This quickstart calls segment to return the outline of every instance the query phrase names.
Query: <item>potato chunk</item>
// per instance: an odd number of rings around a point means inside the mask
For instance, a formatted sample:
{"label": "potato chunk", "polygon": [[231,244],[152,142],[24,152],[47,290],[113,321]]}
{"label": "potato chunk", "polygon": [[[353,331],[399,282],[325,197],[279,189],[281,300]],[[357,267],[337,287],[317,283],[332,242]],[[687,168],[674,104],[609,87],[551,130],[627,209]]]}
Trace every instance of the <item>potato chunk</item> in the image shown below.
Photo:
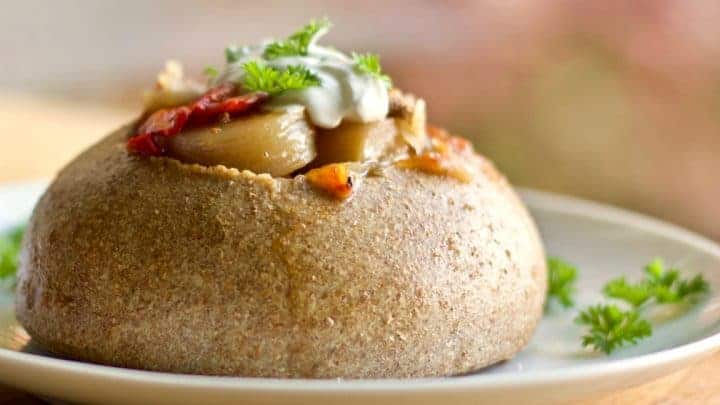
{"label": "potato chunk", "polygon": [[223,165],[241,170],[246,169],[258,173],[268,173],[274,176],[285,176],[305,166],[316,157],[316,152],[313,129],[306,121],[303,108],[294,108],[283,112],[276,111],[252,114],[245,117],[239,117],[223,124],[189,129],[172,138],[169,143],[169,155],[185,162],[209,165]]}
{"label": "potato chunk", "polygon": [[316,142],[318,154],[318,158],[314,165],[320,166],[328,163],[358,161],[377,160],[391,148],[396,143],[397,128],[393,119],[389,118],[381,121],[366,123],[343,122],[339,127],[330,130],[324,129],[318,131]]}

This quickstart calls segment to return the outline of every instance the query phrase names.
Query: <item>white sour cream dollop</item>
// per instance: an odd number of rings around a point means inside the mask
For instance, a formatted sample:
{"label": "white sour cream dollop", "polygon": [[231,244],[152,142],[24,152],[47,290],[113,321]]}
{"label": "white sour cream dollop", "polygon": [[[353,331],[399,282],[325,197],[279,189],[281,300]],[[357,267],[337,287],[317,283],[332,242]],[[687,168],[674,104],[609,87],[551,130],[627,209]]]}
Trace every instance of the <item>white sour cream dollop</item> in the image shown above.
{"label": "white sour cream dollop", "polygon": [[341,52],[332,48],[320,46],[314,43],[309,45],[307,55],[283,57],[271,60],[262,57],[267,43],[256,47],[245,47],[239,59],[229,64],[213,81],[213,85],[225,82],[242,83],[244,74],[242,66],[245,62],[256,61],[268,66],[283,69],[291,65],[304,65],[321,80],[320,86],[307,87],[301,90],[290,90],[271,98],[269,105],[281,107],[298,104],[304,106],[313,124],[323,128],[335,128],[344,120],[356,122],[369,122],[381,120],[387,116],[389,108],[388,84],[380,78],[357,71],[353,59]]}

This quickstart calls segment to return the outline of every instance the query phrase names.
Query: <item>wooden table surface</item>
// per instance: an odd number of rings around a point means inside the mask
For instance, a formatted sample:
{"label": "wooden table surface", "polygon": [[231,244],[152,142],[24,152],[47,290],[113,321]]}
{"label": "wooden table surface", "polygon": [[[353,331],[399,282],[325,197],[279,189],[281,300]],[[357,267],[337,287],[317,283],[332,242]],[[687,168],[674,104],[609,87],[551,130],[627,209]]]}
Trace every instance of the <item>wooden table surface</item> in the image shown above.
{"label": "wooden table surface", "polygon": [[[0,94],[0,182],[45,179],[49,178],[72,157],[103,135],[122,124],[133,116],[133,111],[105,109],[86,104],[40,98],[27,95],[4,92]],[[616,404],[720,404],[720,352],[700,363],[655,381],[649,381],[645,385],[613,393],[604,397],[587,399],[577,403],[585,405]],[[45,403],[32,396],[9,387],[0,387],[0,404],[19,403]]]}

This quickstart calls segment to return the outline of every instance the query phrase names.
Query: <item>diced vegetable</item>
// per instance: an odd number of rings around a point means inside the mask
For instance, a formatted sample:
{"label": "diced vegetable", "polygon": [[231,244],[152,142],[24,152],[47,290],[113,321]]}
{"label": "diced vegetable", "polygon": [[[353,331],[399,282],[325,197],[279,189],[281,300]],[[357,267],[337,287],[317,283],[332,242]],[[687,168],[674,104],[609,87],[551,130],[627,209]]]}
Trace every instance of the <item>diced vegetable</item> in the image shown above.
{"label": "diced vegetable", "polygon": [[303,109],[297,108],[281,112],[258,113],[234,119],[226,123],[184,130],[180,135],[168,140],[169,155],[186,162],[208,165],[223,165],[241,170],[246,169],[258,173],[268,173],[274,176],[286,176],[308,164],[316,155],[313,130],[305,119]]}
{"label": "diced vegetable", "polygon": [[468,169],[462,165],[460,161],[436,152],[429,152],[421,155],[414,156],[398,161],[395,165],[400,168],[418,170],[429,174],[440,175],[454,178],[463,183],[470,183],[472,180],[472,175]]}
{"label": "diced vegetable", "polygon": [[351,174],[347,164],[339,163],[334,163],[310,170],[305,175],[308,182],[312,186],[325,192],[332,197],[339,199],[346,199],[352,194],[353,188],[353,182]]}
{"label": "diced vegetable", "polygon": [[358,161],[376,160],[390,147],[396,142],[397,129],[393,119],[385,119],[381,121],[366,123],[343,122],[338,128],[328,130],[318,130],[316,142],[318,154],[316,165],[323,165],[328,163]]}

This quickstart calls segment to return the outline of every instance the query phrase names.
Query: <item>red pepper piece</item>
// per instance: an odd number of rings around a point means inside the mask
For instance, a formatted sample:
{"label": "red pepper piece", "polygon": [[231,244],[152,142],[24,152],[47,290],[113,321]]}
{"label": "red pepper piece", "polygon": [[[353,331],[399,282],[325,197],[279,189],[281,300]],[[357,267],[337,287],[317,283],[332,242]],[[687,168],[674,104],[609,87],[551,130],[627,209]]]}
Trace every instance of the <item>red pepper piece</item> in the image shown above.
{"label": "red pepper piece", "polygon": [[149,116],[146,120],[138,129],[138,134],[148,134],[164,136],[168,137],[174,135],[184,127],[190,116],[191,110],[186,106],[172,108],[159,110]]}
{"label": "red pepper piece", "polygon": [[231,83],[224,83],[210,89],[197,100],[189,105],[192,110],[192,114],[198,118],[201,116],[208,116],[214,113],[217,113],[217,107],[219,103],[233,95],[236,91],[236,87]]}
{"label": "red pepper piece", "polygon": [[228,83],[212,89],[202,97],[191,105],[192,111],[191,117],[193,123],[204,123],[225,113],[229,114],[232,116],[246,111],[258,103],[265,100],[268,94],[262,93],[252,93],[240,96],[230,97],[235,91],[233,85]]}
{"label": "red pepper piece", "polygon": [[147,156],[157,156],[162,154],[160,149],[153,138],[151,134],[143,134],[134,136],[128,139],[127,145],[127,149],[131,152]]}
{"label": "red pepper piece", "polygon": [[154,156],[164,154],[166,149],[162,138],[168,138],[173,136],[180,132],[187,122],[190,116],[191,111],[189,107],[182,106],[168,109],[161,109],[150,115],[138,129],[137,135],[129,139],[127,146],[129,150],[141,154]]}
{"label": "red pepper piece", "polygon": [[167,153],[166,140],[180,133],[187,124],[204,124],[226,113],[231,116],[239,114],[248,110],[266,99],[268,95],[264,93],[254,93],[236,96],[237,88],[232,83],[225,83],[208,90],[204,95],[194,102],[188,105],[159,110],[150,115],[138,128],[136,135],[130,138],[127,143],[128,150],[135,153],[151,156],[163,155]]}

